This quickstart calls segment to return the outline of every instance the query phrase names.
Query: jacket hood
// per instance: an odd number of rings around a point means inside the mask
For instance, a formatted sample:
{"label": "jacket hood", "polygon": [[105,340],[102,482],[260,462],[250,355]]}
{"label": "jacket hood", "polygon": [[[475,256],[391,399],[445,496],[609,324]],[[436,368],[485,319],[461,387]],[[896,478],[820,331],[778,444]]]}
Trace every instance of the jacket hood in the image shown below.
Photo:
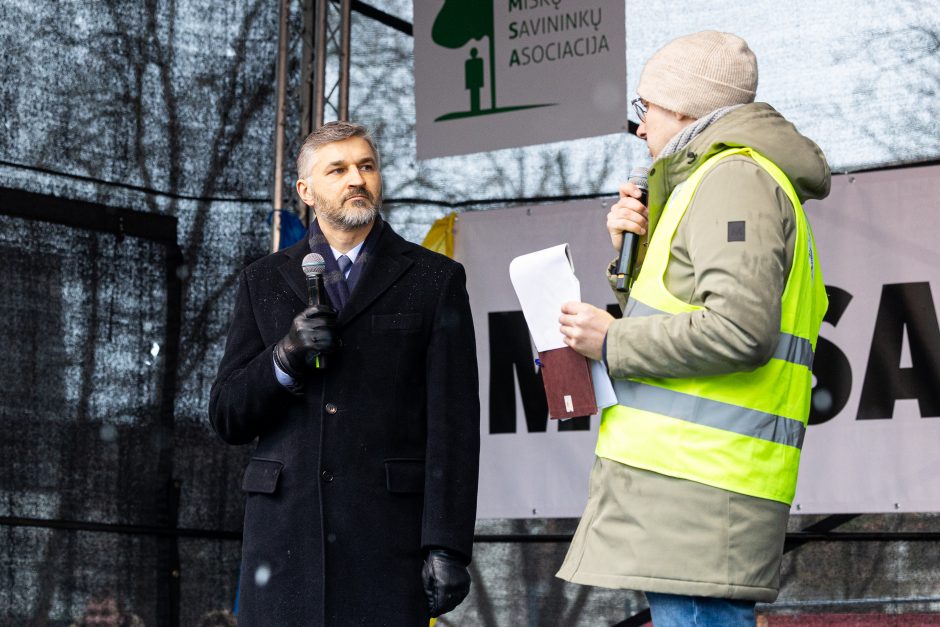
{"label": "jacket hood", "polygon": [[683,149],[655,162],[650,172],[650,211],[655,220],[675,186],[685,180],[707,159],[726,149],[744,146],[752,148],[772,161],[786,174],[801,201],[824,198],[829,194],[831,175],[825,156],[817,144],[797,131],[793,125],[767,103],[752,103],[740,107],[713,123]]}

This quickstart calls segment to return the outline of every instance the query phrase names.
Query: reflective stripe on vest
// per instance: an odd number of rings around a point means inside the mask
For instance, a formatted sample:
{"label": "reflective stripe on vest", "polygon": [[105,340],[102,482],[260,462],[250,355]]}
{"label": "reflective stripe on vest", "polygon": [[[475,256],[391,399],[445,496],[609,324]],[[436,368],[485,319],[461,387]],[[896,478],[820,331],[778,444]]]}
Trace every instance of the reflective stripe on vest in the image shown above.
{"label": "reflective stripe on vest", "polygon": [[613,381],[619,404],[604,411],[597,446],[597,455],[633,466],[745,494],[790,503],[794,494],[801,448],[808,419],[814,349],[827,301],[809,224],[791,184],[775,165],[749,148],[737,148],[720,153],[705,162],[669,197],[624,311],[626,317],[682,314],[703,309],[675,298],[665,287],[664,278],[672,239],[703,175],[722,159],[739,153],[749,157],[769,173],[786,193],[794,208],[796,234],[792,263],[781,301],[780,333],[774,353],[766,364],[752,371],[693,378],[639,378]]}
{"label": "reflective stripe on vest", "polygon": [[803,422],[789,418],[679,392],[630,380],[617,381],[616,391],[618,399],[622,404],[642,410],[667,415],[674,418],[798,448],[802,446],[805,429]]}
{"label": "reflective stripe on vest", "polygon": [[[814,353],[813,345],[808,339],[781,332],[775,351],[772,358],[779,359],[812,368]],[[661,314],[667,314],[668,312],[658,310],[638,301],[631,297],[628,301],[623,315],[630,317],[640,317]]]}

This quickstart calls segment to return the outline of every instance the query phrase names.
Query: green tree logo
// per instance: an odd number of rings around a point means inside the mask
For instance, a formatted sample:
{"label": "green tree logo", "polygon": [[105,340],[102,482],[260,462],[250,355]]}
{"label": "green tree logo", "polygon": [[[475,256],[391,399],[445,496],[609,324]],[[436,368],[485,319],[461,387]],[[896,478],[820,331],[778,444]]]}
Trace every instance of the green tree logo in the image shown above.
{"label": "green tree logo", "polygon": [[494,24],[493,0],[444,0],[444,3],[433,24],[431,35],[432,41],[439,46],[451,49],[460,49],[471,41],[477,41],[487,38],[489,49],[489,65],[490,109],[480,109],[480,90],[484,87],[485,81],[483,59],[478,57],[477,47],[470,48],[470,57],[464,62],[465,87],[470,93],[470,109],[441,115],[434,120],[437,122],[475,116],[494,114],[523,109],[547,106],[554,104],[543,104],[527,105],[499,108],[496,100]]}

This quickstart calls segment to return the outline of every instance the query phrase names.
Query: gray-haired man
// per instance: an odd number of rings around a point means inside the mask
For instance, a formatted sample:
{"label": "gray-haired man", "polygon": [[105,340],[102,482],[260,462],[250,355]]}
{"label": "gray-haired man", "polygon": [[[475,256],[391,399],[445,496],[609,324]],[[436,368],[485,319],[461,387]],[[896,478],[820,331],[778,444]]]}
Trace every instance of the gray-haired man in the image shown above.
{"label": "gray-haired man", "polygon": [[[210,417],[217,432],[228,444],[258,443],[241,484],[247,494],[240,589],[239,625],[279,626],[364,625],[418,626],[458,605],[467,594],[476,505],[479,437],[479,407],[475,343],[463,269],[458,263],[401,239],[379,215],[382,189],[378,153],[365,127],[338,121],[323,126],[308,137],[298,159],[297,193],[317,212],[306,240],[250,264],[241,275],[234,316],[210,401]],[[308,306],[302,261],[311,251],[323,257],[330,306]],[[309,357],[326,353],[325,369]]]}

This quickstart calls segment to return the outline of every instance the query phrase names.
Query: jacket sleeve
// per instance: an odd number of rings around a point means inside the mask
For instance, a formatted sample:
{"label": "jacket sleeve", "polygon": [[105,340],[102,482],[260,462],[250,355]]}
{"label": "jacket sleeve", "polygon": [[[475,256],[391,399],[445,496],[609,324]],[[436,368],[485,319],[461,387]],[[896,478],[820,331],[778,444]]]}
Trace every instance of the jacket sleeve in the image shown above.
{"label": "jacket sleeve", "polygon": [[457,551],[470,560],[476,513],[480,436],[480,413],[478,376],[474,330],[465,283],[465,273],[462,266],[454,263],[452,272],[443,281],[427,351],[427,439],[425,485],[425,502],[422,529],[422,548],[441,547]]}
{"label": "jacket sleeve", "polygon": [[[788,248],[792,250],[794,210],[787,196],[771,177],[750,158],[731,158],[715,167],[703,178],[671,244],[669,264],[688,268],[677,283],[682,283],[677,294],[670,282],[671,274],[667,268],[667,288],[678,298],[704,309],[680,314],[625,318],[612,323],[607,335],[607,358],[610,375],[616,378],[641,376],[660,377],[690,377],[752,370],[766,363],[773,353],[779,335],[782,295],[789,271]],[[743,222],[744,238],[728,235],[731,222]]]}
{"label": "jacket sleeve", "polygon": [[265,346],[255,318],[253,304],[246,273],[240,277],[233,318],[228,333],[224,352],[217,375],[210,392],[209,415],[213,427],[223,440],[231,444],[243,444],[251,442],[263,429],[267,422],[283,414],[293,395],[277,381],[273,364],[273,345]]}

